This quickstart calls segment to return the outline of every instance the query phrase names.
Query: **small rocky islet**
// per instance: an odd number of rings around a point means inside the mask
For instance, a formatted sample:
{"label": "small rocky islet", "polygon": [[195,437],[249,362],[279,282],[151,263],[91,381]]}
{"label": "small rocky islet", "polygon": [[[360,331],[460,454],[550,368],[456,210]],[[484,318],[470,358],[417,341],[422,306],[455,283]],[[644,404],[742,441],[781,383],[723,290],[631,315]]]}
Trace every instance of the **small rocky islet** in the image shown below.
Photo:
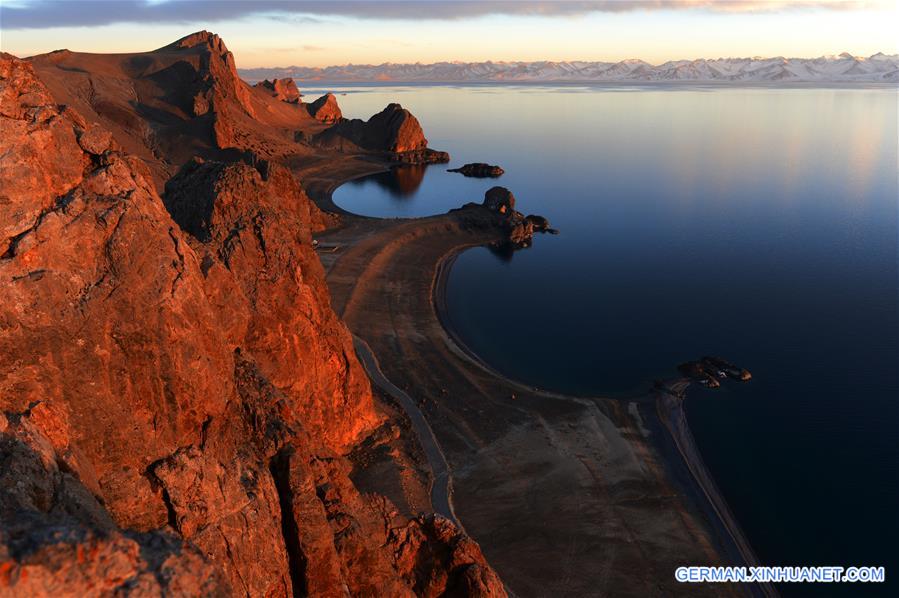
{"label": "small rocky islet", "polygon": [[677,369],[681,374],[690,379],[711,388],[717,388],[721,386],[719,380],[727,378],[744,382],[750,381],[752,376],[749,371],[719,357],[711,356],[703,356],[701,359],[680,364]]}
{"label": "small rocky islet", "polygon": [[492,165],[478,162],[479,163],[468,163],[458,168],[448,169],[447,172],[459,173],[466,177],[481,178],[495,178],[500,176],[505,173],[502,168],[496,165]]}
{"label": "small rocky islet", "polygon": [[505,238],[501,243],[512,250],[530,247],[534,232],[558,234],[557,230],[550,227],[548,219],[538,215],[525,215],[515,209],[516,200],[514,195],[509,189],[499,186],[494,186],[487,191],[481,204],[470,202],[459,208],[449,211],[453,213],[460,212],[464,214],[468,224],[481,228],[488,228],[497,227],[503,231]]}

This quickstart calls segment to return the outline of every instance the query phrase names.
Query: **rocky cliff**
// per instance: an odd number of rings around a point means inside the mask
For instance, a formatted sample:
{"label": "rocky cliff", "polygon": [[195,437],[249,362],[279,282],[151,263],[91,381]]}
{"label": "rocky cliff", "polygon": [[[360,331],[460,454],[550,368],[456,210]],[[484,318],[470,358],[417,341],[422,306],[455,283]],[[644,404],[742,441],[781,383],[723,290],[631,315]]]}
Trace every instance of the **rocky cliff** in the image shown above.
{"label": "rocky cliff", "polygon": [[[445,520],[431,516],[405,517],[384,497],[360,493],[352,483],[346,454],[383,423],[345,327],[333,313],[310,233],[320,217],[288,170],[246,151],[236,160],[186,160],[166,182],[164,202],[153,184],[180,160],[167,145],[141,146],[124,123],[140,128],[143,111],[98,113],[95,96],[86,115],[61,101],[35,74],[31,64],[3,54],[0,61],[0,424],[0,594],[31,595],[366,595],[503,595],[503,587],[475,544]],[[201,71],[215,74],[194,88],[169,90],[188,121],[222,109],[237,120],[260,118],[249,88],[232,76],[233,59],[216,36],[202,32],[165,47],[163,54],[200,52]],[[69,99],[80,97],[46,64],[42,76]],[[122,151],[125,144],[137,144],[141,158]],[[151,68],[138,60],[128,68]],[[96,123],[114,122],[114,132]]]}

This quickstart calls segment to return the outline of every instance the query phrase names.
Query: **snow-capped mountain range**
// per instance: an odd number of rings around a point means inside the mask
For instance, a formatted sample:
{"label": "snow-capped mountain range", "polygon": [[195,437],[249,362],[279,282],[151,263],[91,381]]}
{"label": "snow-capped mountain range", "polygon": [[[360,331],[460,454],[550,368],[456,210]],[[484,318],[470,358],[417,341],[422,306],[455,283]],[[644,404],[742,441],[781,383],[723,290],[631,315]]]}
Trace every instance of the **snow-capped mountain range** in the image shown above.
{"label": "snow-capped mountain range", "polygon": [[240,75],[250,81],[275,78],[291,77],[298,82],[332,82],[337,83],[370,82],[661,82],[669,81],[684,82],[899,82],[899,55],[878,53],[868,57],[859,57],[845,53],[811,59],[795,58],[725,58],[670,61],[656,66],[637,59],[614,62],[566,61],[508,62],[441,62],[430,64],[407,64],[353,65],[322,67],[300,67],[239,69]]}

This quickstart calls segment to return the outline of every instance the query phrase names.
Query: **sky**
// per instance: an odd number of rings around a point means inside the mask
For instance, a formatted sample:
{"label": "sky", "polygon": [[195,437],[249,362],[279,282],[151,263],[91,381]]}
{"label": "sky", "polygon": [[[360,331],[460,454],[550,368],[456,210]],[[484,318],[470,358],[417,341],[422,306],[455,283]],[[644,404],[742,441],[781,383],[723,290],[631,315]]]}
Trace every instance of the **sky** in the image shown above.
{"label": "sky", "polygon": [[899,52],[894,26],[899,20],[898,0],[700,0],[490,1],[408,0],[379,1],[155,0],[0,0],[0,50],[22,57],[64,48],[88,52],[137,52],[158,48],[194,31],[205,29],[218,33],[235,56],[238,67],[311,66],[449,61],[616,60],[639,58],[654,64],[676,59],[760,56],[814,57],[846,51],[859,56]]}

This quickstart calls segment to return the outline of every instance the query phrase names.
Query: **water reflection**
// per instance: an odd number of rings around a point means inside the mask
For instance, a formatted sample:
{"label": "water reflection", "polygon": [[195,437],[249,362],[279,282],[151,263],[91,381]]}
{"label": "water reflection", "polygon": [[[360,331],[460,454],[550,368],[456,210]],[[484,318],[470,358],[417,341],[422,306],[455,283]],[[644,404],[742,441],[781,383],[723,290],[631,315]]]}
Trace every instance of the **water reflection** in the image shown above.
{"label": "water reflection", "polygon": [[529,249],[529,246],[520,246],[508,241],[504,242],[499,242],[487,245],[487,248],[491,254],[497,258],[501,263],[509,263],[512,261],[514,254],[518,251]]}
{"label": "water reflection", "polygon": [[395,167],[389,171],[354,180],[352,184],[357,187],[364,187],[372,182],[389,194],[392,198],[405,201],[411,199],[416,193],[421,185],[428,165],[404,165]]}

